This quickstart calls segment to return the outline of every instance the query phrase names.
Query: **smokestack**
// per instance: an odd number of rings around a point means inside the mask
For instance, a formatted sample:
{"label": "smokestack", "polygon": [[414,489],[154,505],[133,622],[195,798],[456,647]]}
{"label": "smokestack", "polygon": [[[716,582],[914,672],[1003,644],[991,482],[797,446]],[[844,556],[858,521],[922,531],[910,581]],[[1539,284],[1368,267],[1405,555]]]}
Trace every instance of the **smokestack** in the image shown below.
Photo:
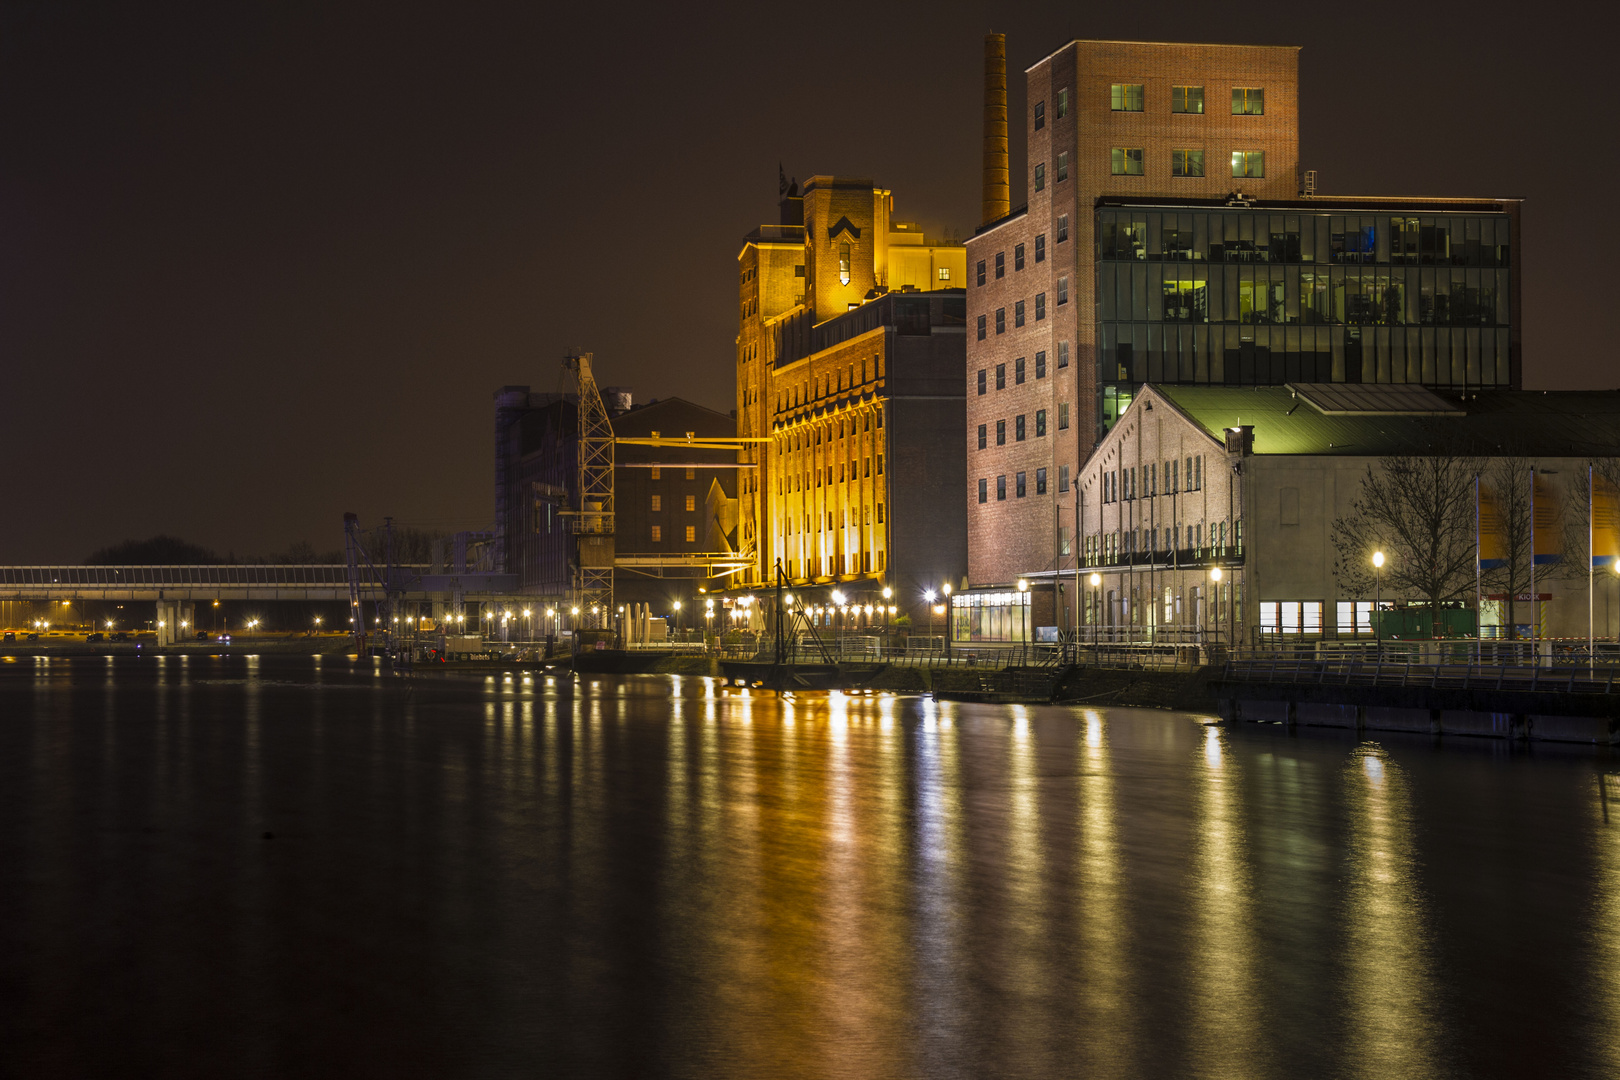
{"label": "smokestack", "polygon": [[1010,191],[1005,34],[988,34],[984,40],[984,110],[983,145],[982,223],[986,224],[1006,216],[1010,210]]}

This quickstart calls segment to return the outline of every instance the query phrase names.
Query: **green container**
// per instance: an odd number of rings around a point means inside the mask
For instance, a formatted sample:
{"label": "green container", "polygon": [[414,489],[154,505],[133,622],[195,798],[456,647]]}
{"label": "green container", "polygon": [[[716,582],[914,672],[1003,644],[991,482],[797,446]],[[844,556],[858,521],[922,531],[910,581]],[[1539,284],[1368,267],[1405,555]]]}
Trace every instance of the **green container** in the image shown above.
{"label": "green container", "polygon": [[1443,638],[1473,638],[1477,631],[1477,616],[1475,610],[1459,608],[1440,609],[1438,621],[1428,608],[1406,608],[1376,612],[1373,616],[1374,628],[1378,637],[1385,640],[1432,640],[1435,636],[1435,622],[1439,623],[1439,636]]}

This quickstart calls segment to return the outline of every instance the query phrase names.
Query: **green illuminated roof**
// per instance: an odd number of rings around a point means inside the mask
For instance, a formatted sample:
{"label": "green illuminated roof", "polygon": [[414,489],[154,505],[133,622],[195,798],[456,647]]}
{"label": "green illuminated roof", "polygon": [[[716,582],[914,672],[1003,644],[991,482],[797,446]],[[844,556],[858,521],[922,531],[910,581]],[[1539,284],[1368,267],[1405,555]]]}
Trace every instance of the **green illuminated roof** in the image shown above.
{"label": "green illuminated roof", "polygon": [[1444,391],[1392,392],[1336,384],[1329,394],[1313,384],[1299,387],[1153,386],[1153,390],[1221,442],[1224,429],[1252,425],[1254,454],[1375,456],[1402,454],[1444,453],[1554,457],[1620,456],[1620,391],[1478,391],[1465,396]]}

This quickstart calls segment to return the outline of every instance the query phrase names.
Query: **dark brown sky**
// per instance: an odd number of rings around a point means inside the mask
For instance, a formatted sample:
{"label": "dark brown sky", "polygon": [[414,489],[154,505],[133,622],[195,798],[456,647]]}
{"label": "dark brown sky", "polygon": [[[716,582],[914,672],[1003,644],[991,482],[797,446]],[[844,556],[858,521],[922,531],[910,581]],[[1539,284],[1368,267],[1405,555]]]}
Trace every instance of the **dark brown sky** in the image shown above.
{"label": "dark brown sky", "polygon": [[481,528],[491,519],[491,391],[504,383],[558,386],[560,357],[571,345],[595,351],[604,381],[731,408],[736,252],[743,232],[774,215],[776,170],[866,174],[895,189],[900,215],[969,233],[977,212],[980,46],[987,29],[1005,31],[1014,73],[1073,37],[1301,44],[1304,160],[1328,193],[1525,195],[1525,379],[1531,388],[1620,386],[1611,333],[1615,293],[1600,257],[1619,249],[1609,195],[1618,166],[1606,27],[1579,21],[1606,8],[1493,4],[1124,4],[1118,16],[1081,4],[661,5],[642,14],[623,4],[336,4],[87,5],[7,2],[0,16],[0,562],[77,561],[99,545],[163,531],[236,553],[268,552],[300,539],[337,547],[345,509],[434,528]]}

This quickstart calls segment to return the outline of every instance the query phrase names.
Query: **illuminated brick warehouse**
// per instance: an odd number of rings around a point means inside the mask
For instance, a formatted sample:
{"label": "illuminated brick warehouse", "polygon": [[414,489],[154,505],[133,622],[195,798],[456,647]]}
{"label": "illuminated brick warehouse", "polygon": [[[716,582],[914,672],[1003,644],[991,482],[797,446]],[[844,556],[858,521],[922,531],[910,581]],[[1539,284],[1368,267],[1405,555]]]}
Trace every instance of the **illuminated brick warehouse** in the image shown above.
{"label": "illuminated brick warehouse", "polygon": [[893,220],[893,194],[865,179],[813,176],[800,189],[783,179],[779,222],[750,232],[738,257],[740,322],[737,343],[738,435],[764,440],[751,451],[759,470],[744,470],[740,525],[743,548],[755,554],[744,587],[771,583],[778,567],[796,588],[837,587],[870,603],[885,585],[895,592],[891,602],[905,611],[920,604],[921,591],[963,574],[966,564],[964,508],[948,493],[960,490],[964,477],[960,440],[964,401],[960,372],[965,361],[964,248],[925,235],[914,223]]}

